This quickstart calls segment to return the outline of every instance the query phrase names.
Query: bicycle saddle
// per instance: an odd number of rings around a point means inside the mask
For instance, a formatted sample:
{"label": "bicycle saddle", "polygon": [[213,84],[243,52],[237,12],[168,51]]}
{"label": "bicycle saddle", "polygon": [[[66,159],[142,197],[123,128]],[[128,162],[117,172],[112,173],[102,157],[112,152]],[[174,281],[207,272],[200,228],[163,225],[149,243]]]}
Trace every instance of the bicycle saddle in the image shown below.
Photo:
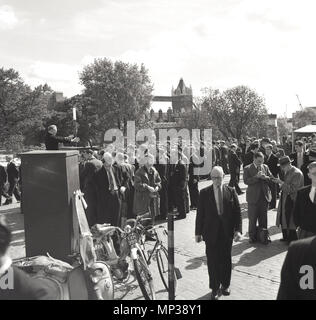
{"label": "bicycle saddle", "polygon": [[97,224],[92,227],[91,226],[91,231],[94,237],[95,236],[100,236],[111,235],[117,231],[117,227],[106,224]]}

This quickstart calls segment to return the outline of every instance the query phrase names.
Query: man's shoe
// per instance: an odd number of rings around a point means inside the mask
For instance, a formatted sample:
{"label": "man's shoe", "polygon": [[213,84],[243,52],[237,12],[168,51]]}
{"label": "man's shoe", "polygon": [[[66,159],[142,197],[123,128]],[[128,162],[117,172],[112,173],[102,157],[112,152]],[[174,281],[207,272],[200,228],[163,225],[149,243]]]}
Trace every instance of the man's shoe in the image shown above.
{"label": "man's shoe", "polygon": [[251,238],[249,240],[250,245],[251,244],[252,244],[256,242],[256,240]]}
{"label": "man's shoe", "polygon": [[214,291],[214,289],[211,293],[211,295],[210,299],[213,300],[218,300],[219,297],[218,292],[219,291]]}
{"label": "man's shoe", "polygon": [[229,296],[231,292],[230,293],[230,288],[228,287],[226,288],[222,287],[221,290],[222,295],[227,296]]}
{"label": "man's shoe", "polygon": [[287,242],[288,240],[283,238],[279,240],[281,241],[279,242]]}

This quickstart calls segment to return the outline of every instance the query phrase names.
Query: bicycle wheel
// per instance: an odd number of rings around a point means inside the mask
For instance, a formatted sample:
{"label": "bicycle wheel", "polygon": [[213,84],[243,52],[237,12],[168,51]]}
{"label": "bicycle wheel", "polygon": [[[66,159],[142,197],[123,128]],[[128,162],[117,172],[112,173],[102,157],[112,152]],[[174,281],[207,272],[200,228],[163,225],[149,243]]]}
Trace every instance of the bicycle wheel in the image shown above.
{"label": "bicycle wheel", "polygon": [[[160,249],[157,250],[157,259],[156,257],[159,272],[160,276],[165,287],[168,292],[169,290],[169,278],[168,280],[169,272],[168,253],[167,249],[163,246],[161,246]],[[176,272],[175,274],[174,272],[174,285],[176,291],[177,281]]]}
{"label": "bicycle wheel", "polygon": [[143,295],[146,300],[155,300],[155,292],[153,283],[153,279],[147,264],[141,251],[138,248],[137,253],[137,259],[133,260],[134,268],[136,276],[136,278],[138,282]]}

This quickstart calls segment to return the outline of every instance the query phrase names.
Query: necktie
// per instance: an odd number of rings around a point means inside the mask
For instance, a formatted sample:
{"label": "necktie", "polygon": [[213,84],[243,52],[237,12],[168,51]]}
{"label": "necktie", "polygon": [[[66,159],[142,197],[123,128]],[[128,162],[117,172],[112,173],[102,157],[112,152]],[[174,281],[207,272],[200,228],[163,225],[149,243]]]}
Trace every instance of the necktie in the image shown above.
{"label": "necktie", "polygon": [[109,189],[112,193],[115,189],[114,182],[113,178],[114,179],[111,168],[110,167],[107,171],[108,175],[109,185]]}
{"label": "necktie", "polygon": [[218,187],[218,193],[219,209],[219,215],[222,215],[223,213],[223,200],[221,187]]}

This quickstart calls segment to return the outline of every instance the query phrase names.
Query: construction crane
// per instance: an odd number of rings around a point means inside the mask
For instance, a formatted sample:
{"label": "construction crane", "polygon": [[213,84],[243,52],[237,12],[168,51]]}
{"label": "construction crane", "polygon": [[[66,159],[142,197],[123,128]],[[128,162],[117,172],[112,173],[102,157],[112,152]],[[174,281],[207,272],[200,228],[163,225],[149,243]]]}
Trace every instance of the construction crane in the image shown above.
{"label": "construction crane", "polygon": [[301,109],[302,111],[303,109],[303,107],[299,98],[298,94],[296,94],[297,100],[298,98],[299,105]]}

